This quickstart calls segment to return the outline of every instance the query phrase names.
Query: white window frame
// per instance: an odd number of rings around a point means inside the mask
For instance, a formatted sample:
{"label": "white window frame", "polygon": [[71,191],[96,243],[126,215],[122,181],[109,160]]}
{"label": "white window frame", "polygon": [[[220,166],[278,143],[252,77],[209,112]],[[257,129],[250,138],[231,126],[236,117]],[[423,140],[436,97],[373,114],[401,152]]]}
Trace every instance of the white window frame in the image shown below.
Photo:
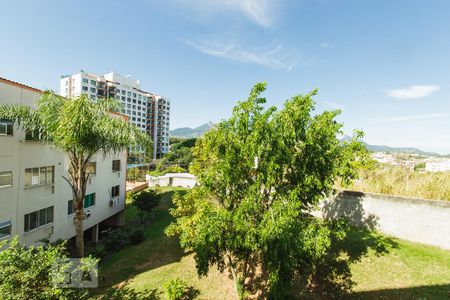
{"label": "white window frame", "polygon": [[8,126],[12,126],[14,124],[11,122],[5,122],[4,120],[0,122],[0,126],[1,125],[5,126],[5,130],[4,132],[0,132],[0,136],[13,136],[13,134],[9,135],[8,132]]}
{"label": "white window frame", "polygon": [[[24,233],[27,234],[49,226],[53,225],[54,221],[55,214],[55,210],[54,206],[50,206],[39,210],[24,214]],[[47,211],[50,208],[52,208],[52,221],[46,223],[42,225],[38,225],[40,224],[40,216],[41,218],[40,212],[45,209],[45,218],[48,222]],[[37,227],[27,230],[26,225],[25,219],[28,215],[28,225],[30,225],[30,219],[29,221],[30,216],[33,212],[37,214],[36,223]]]}
{"label": "white window frame", "polygon": [[10,174],[0,174],[0,177],[5,177],[9,176],[10,178],[10,184],[8,185],[1,185],[0,188],[4,188],[13,186],[13,174],[12,170],[0,170],[0,173],[5,172],[10,172]]}
{"label": "white window frame", "polygon": [[[26,188],[30,188],[40,186],[50,185],[54,184],[55,176],[55,167],[53,166],[45,166],[43,167],[37,167],[27,168],[25,169],[25,173],[26,175],[26,170],[29,170],[38,169],[37,182],[37,184],[35,184],[27,185],[25,180],[24,187]],[[43,183],[39,182],[41,181],[41,169],[45,168],[46,170],[45,174],[46,172],[45,182]],[[48,173],[47,171],[50,167],[52,171],[52,175],[50,183],[47,175]],[[33,176],[33,170],[32,172],[32,178]]]}
{"label": "white window frame", "polygon": [[5,239],[11,236],[12,230],[12,221],[10,220],[6,221],[4,221],[0,222],[0,229],[2,229],[8,227],[10,228],[9,233],[9,234],[2,236],[0,236],[0,240]]}

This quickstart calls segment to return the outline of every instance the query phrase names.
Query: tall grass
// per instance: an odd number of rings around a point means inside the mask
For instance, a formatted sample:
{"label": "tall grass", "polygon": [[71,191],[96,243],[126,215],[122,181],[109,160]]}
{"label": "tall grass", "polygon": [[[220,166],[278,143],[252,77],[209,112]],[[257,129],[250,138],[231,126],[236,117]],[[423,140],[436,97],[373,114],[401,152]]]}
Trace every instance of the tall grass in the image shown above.
{"label": "tall grass", "polygon": [[450,172],[417,172],[400,167],[388,166],[384,166],[371,170],[361,170],[359,179],[346,188],[359,191],[405,196],[450,201]]}

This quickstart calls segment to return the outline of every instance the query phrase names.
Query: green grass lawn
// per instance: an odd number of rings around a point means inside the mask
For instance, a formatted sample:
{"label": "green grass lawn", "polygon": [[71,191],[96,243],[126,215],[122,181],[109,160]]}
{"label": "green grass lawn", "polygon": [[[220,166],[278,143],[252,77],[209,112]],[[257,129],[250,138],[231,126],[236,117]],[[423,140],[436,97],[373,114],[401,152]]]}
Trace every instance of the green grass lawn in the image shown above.
{"label": "green grass lawn", "polygon": [[[351,262],[352,279],[356,282],[350,299],[450,299],[450,252],[437,248],[386,237],[378,234],[354,229],[346,242]],[[164,234],[164,230],[173,219],[168,212],[168,208],[172,205],[171,198],[176,190],[185,192],[181,189],[171,189],[165,188],[161,204],[157,210],[154,219],[145,232],[146,241],[138,245],[126,247],[120,251],[100,267],[100,286],[96,293],[103,293],[108,287],[117,286],[125,286],[136,291],[151,290],[157,290],[157,294],[163,299],[165,298],[163,285],[170,279],[181,278],[189,285],[198,290],[199,294],[197,299],[230,299],[234,298],[233,284],[226,274],[222,274],[212,268],[208,277],[198,278],[196,271],[193,255],[182,250],[176,240],[167,238]],[[137,213],[136,208],[128,202],[126,210],[126,218],[133,218]]]}

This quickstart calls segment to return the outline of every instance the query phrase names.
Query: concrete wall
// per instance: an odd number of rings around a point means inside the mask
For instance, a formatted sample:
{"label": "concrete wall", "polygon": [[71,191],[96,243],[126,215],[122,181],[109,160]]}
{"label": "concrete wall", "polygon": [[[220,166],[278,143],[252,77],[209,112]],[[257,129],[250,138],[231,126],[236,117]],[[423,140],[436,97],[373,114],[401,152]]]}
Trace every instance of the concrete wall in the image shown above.
{"label": "concrete wall", "polygon": [[193,175],[186,173],[170,173],[163,176],[155,177],[150,176],[146,174],[146,178],[149,187],[160,186],[168,186],[179,187],[190,188],[194,187],[197,183],[197,179]]}
{"label": "concrete wall", "polygon": [[[74,214],[68,214],[68,201],[73,198],[69,184],[64,180],[62,176],[68,177],[69,160],[66,155],[47,144],[38,142],[26,141],[24,132],[15,126],[13,136],[0,136],[0,171],[12,171],[13,177],[13,185],[0,188],[0,222],[11,221],[11,235],[2,238],[7,239],[18,234],[20,242],[28,245],[46,237],[52,241],[59,239],[67,239],[75,236]],[[84,222],[85,230],[112,216],[120,216],[125,207],[126,152],[124,151],[120,153],[107,155],[97,154],[90,160],[96,163],[97,173],[91,177],[85,194],[96,193],[95,205],[85,209],[85,213],[91,212]],[[0,79],[0,105],[7,104],[19,104],[32,105],[40,96],[40,91],[14,84]],[[46,166],[53,166],[55,170],[53,183],[29,187],[25,187],[25,169]],[[27,232],[24,229],[24,215],[53,205],[54,213],[53,222]],[[114,207],[110,205],[111,195],[111,188],[120,184],[120,194]],[[112,172],[112,163],[114,159],[121,159],[121,170],[117,172]]]}
{"label": "concrete wall", "polygon": [[356,192],[344,191],[329,199],[322,201],[320,205],[320,211],[315,212],[315,215],[327,218],[334,218],[345,216],[349,218],[355,225],[372,229],[376,229],[386,234],[399,238],[425,244],[437,246],[446,249],[450,249],[450,202],[429,200],[395,196]]}

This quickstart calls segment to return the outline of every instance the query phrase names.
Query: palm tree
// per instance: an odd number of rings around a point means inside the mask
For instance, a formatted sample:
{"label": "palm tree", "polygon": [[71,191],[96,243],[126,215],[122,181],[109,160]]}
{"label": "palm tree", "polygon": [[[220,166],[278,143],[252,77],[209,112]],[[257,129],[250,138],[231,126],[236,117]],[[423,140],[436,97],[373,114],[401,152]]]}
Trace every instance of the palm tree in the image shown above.
{"label": "palm tree", "polygon": [[7,119],[14,120],[18,126],[27,132],[39,136],[39,139],[66,153],[69,157],[70,165],[68,172],[68,177],[63,176],[70,186],[72,191],[75,208],[75,221],[77,253],[80,257],[84,256],[83,218],[84,220],[83,202],[89,177],[88,166],[90,159],[97,153],[107,154],[122,151],[128,147],[134,145],[147,146],[151,143],[147,135],[138,128],[121,118],[114,117],[110,112],[117,110],[117,103],[109,98],[93,102],[85,95],[71,99],[64,98],[48,91],[43,93],[36,104],[36,108],[24,105],[0,105],[0,119]]}

